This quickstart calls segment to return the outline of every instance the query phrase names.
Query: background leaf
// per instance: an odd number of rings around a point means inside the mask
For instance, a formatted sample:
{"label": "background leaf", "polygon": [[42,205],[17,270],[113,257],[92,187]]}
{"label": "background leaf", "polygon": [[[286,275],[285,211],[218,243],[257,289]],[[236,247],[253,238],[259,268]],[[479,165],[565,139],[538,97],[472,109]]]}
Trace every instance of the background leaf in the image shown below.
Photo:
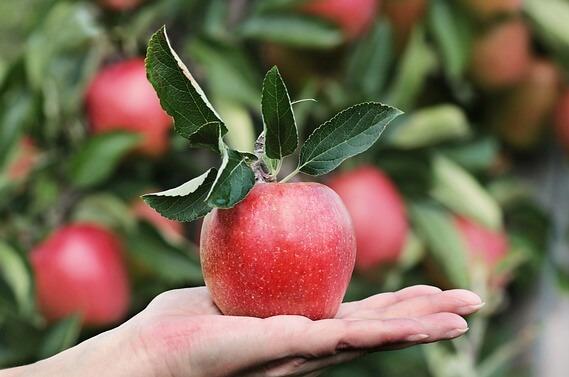
{"label": "background leaf", "polygon": [[104,182],[113,172],[124,156],[131,151],[140,140],[140,136],[132,133],[120,132],[113,132],[97,135],[92,137],[87,142],[79,151],[70,162],[69,175],[72,182],[79,187],[90,187]]}
{"label": "background leaf", "polygon": [[39,356],[41,358],[48,358],[76,344],[77,340],[78,340],[81,328],[81,316],[77,315],[62,320],[55,324],[49,331],[44,339],[40,349]]}
{"label": "background leaf", "polygon": [[353,106],[339,113],[316,129],[305,142],[301,149],[300,156],[299,171],[311,175],[320,175],[330,172],[348,158],[363,152],[373,145],[390,122],[402,113],[397,109],[383,104],[370,102]]}
{"label": "background leaf", "polygon": [[263,14],[253,16],[244,22],[241,26],[241,34],[247,38],[280,43],[292,46],[306,48],[328,48],[335,47],[341,44],[343,40],[342,32],[336,27],[317,18],[300,15],[290,14]]}

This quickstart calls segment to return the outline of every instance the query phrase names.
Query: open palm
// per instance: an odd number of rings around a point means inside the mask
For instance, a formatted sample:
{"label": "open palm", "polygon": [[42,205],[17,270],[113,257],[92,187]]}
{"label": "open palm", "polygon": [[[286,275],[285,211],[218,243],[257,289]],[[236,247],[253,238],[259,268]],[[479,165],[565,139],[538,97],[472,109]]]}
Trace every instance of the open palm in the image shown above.
{"label": "open palm", "polygon": [[313,321],[301,316],[277,316],[264,319],[248,317],[223,316],[214,304],[205,287],[174,290],[161,294],[141,313],[125,324],[134,334],[133,347],[147,358],[153,370],[151,376],[185,377],[194,376],[296,376],[315,375],[325,367],[347,361],[369,352],[406,347],[422,343],[454,338],[466,332],[468,328],[466,321],[462,317],[478,310],[483,304],[478,296],[466,290],[443,291],[432,286],[414,286],[397,292],[379,294],[360,301],[342,304],[335,318]]}

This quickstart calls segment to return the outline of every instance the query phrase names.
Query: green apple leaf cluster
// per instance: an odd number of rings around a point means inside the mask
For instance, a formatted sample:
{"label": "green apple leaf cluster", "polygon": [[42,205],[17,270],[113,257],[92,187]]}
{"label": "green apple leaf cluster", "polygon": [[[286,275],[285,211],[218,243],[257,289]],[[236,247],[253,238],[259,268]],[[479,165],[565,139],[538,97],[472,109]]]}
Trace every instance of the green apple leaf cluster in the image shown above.
{"label": "green apple leaf cluster", "polygon": [[[282,165],[283,158],[295,154],[299,148],[299,139],[293,105],[285,83],[277,67],[270,68],[263,81],[261,107],[263,122],[263,131],[257,141],[254,154],[234,150],[225,143],[224,136],[229,130],[187,68],[173,49],[169,40],[164,26],[151,37],[148,45],[146,61],[147,76],[159,96],[162,107],[173,117],[176,132],[189,141],[191,146],[206,147],[221,154],[220,168],[213,168],[176,188],[143,196],[145,202],[166,218],[181,221],[192,221],[204,216],[214,208],[230,208],[245,198],[256,182],[276,181]],[[367,102],[352,106],[342,111],[316,129],[300,147],[297,168],[280,182],[286,182],[299,172],[315,176],[325,174],[335,169],[346,159],[366,151],[376,142],[388,124],[402,113],[396,108],[376,102]]]}

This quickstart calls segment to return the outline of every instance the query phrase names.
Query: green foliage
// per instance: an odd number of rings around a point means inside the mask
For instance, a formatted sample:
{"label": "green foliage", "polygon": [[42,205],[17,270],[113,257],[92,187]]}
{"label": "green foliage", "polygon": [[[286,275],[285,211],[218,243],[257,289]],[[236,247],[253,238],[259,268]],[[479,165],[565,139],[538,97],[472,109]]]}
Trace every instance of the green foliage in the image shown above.
{"label": "green foliage", "polygon": [[261,107],[265,129],[265,152],[267,156],[272,159],[280,159],[295,152],[298,145],[298,138],[296,124],[292,107],[286,86],[276,66],[268,71],[263,82],[262,97]]}

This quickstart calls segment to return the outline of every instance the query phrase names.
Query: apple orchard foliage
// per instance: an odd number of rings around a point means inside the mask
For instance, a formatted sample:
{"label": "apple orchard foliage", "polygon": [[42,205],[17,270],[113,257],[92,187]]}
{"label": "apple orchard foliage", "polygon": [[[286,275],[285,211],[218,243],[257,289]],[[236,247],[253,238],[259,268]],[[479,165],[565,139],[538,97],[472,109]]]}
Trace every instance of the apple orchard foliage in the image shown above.
{"label": "apple orchard foliage", "polygon": [[[354,259],[344,216],[329,215],[331,207],[343,212],[333,193],[321,184],[295,182],[306,179],[325,183],[337,191],[351,216],[356,236],[356,270],[344,298],[352,300],[418,283],[442,283],[446,287],[468,287],[487,294],[484,314],[470,323],[473,332],[485,336],[464,338],[467,348],[442,345],[377,355],[327,372],[332,376],[444,376],[450,366],[459,364],[465,375],[520,375],[515,365],[500,356],[524,348],[524,328],[509,328],[539,275],[547,248],[548,220],[513,173],[554,147],[548,127],[553,123],[560,143],[568,146],[567,54],[569,6],[559,0],[478,0],[394,0],[372,1],[314,0],[205,1],[201,0],[133,0],[55,1],[31,0],[24,2],[0,2],[0,278],[0,368],[48,357],[140,311],[161,291],[204,284],[219,287],[216,300],[224,310],[263,316],[279,312],[301,312],[314,318],[330,316],[344,292]],[[167,23],[174,44],[195,77],[191,79],[164,38],[157,34],[149,46],[148,81],[142,55],[152,32]],[[205,217],[201,270],[197,245],[199,217]],[[382,130],[395,111],[376,102],[388,103],[406,111]],[[164,218],[140,199],[141,193],[151,191],[144,199],[168,217]],[[345,236],[335,239],[327,227],[344,229]],[[268,293],[270,305],[259,305],[258,298]],[[251,281],[242,277],[252,273],[263,278]],[[288,306],[277,299],[295,297]],[[222,253],[230,242],[235,253]],[[562,283],[563,269],[553,266]],[[315,213],[329,213],[327,223]],[[255,148],[254,134],[262,133]],[[281,211],[272,212],[278,201]]]}

